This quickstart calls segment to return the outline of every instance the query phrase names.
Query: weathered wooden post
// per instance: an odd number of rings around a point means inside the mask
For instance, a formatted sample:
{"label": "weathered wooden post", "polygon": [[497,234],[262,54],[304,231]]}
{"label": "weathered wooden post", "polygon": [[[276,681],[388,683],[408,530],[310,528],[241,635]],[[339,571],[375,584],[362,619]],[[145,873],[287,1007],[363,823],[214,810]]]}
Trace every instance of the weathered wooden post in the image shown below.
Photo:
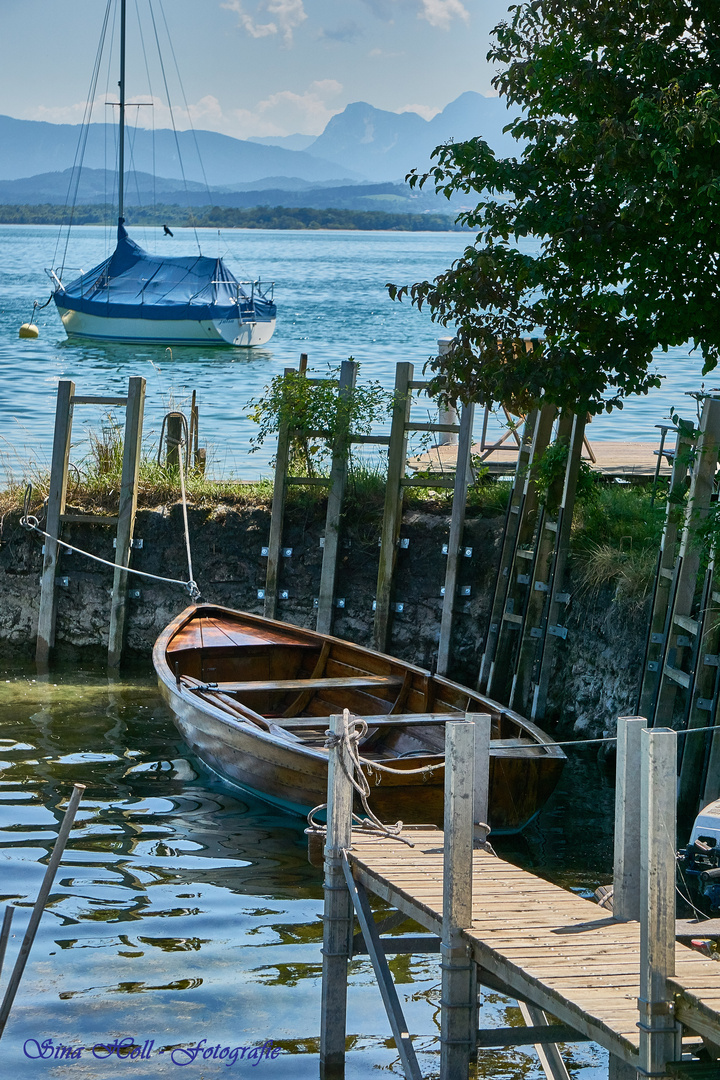
{"label": "weathered wooden post", "polygon": [[442,611],[437,663],[437,674],[447,674],[449,665],[454,609],[456,596],[459,565],[468,489],[471,477],[471,459],[472,431],[474,416],[474,403],[469,403],[463,406],[454,487],[445,581],[445,590]]}
{"label": "weathered wooden post", "polygon": [[350,714],[345,710],[344,714],[330,716],[330,730],[337,741],[329,750],[323,922],[323,952],[321,1020],[320,1071],[323,1080],[339,1080],[344,1074],[346,1033],[347,969],[352,949],[353,905],[343,872],[343,852],[351,847],[353,789],[351,781],[352,763],[345,738]]}
{"label": "weathered wooden post", "polygon": [[639,1050],[640,1074],[657,1077],[664,1075],[667,1062],[679,1056],[676,1049],[678,1028],[675,1020],[673,996],[667,985],[667,979],[675,974],[675,882],[677,734],[667,727],[641,730],[641,843],[640,996],[638,1001],[640,1039]]}
{"label": "weathered wooden post", "polygon": [[116,542],[116,555],[112,594],[108,648],[108,664],[110,668],[118,668],[122,655],[125,633],[128,587],[128,574],[123,570],[129,566],[137,505],[137,491],[141,452],[146,379],[136,376],[129,379],[125,429],[123,447],[123,457]]}
{"label": "weathered wooden post", "polygon": [[619,717],[617,723],[617,750],[614,841],[613,915],[620,921],[639,921],[640,915],[640,831],[641,808],[638,778],[641,766],[640,732],[647,727],[647,719],[640,717]]}
{"label": "weathered wooden post", "polygon": [[383,653],[387,648],[390,625],[390,609],[393,573],[395,565],[402,518],[403,487],[401,482],[405,474],[407,451],[407,427],[410,416],[412,396],[410,384],[414,369],[412,364],[404,362],[397,364],[390,439],[388,450],[388,469],[376,593],[376,604],[373,634],[373,647]]}
{"label": "weathered wooden post", "polygon": [[443,909],[441,953],[441,1080],[462,1080],[468,1076],[469,1062],[475,1047],[473,1024],[475,1016],[475,991],[474,964],[460,932],[472,923],[472,873],[474,789],[475,726],[464,721],[449,721],[446,725],[445,755]]}
{"label": "weathered wooden post", "polygon": [[342,362],[338,390],[339,423],[334,440],[325,528],[324,548],[318,599],[318,609],[316,626],[317,632],[329,634],[332,630],[342,507],[347,479],[350,444],[351,415],[348,407],[357,377],[358,363],[348,360]]}
{"label": "weathered wooden post", "polygon": [[50,535],[45,538],[36,649],[36,663],[41,670],[47,667],[55,636],[56,594],[56,578],[58,551],[57,537],[60,533],[61,515],[65,512],[65,507],[75,385],[71,380],[59,380],[58,391],[45,531]]}
{"label": "weathered wooden post", "polygon": [[[270,526],[263,613],[266,618],[276,618],[280,564],[280,557],[284,509],[287,490],[287,475],[290,452],[290,428],[286,417],[282,417],[279,425]],[[284,368],[284,375],[297,374],[293,368]]]}
{"label": "weathered wooden post", "polygon": [[183,439],[183,423],[182,414],[178,412],[172,412],[167,414],[166,439],[166,458],[165,460],[166,468],[175,470],[179,468],[180,454],[180,449]]}
{"label": "weathered wooden post", "polygon": [[[459,418],[457,408],[449,404],[439,409],[439,423],[445,425],[454,425],[459,423]],[[440,432],[438,440],[438,445],[457,445],[459,440],[459,435],[455,432]],[[445,356],[450,352],[454,339],[449,337],[444,337],[437,340],[438,352],[439,357]]]}
{"label": "weathered wooden post", "polygon": [[481,844],[485,841],[489,832],[489,824],[490,748],[492,718],[490,714],[481,714],[467,713],[465,719],[475,725],[474,746],[473,822],[474,840]]}

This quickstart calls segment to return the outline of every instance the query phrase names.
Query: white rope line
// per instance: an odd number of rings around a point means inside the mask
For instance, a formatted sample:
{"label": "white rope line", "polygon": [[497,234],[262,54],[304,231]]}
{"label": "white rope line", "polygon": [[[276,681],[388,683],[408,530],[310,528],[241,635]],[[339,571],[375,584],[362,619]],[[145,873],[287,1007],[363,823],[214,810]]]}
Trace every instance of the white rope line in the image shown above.
{"label": "white rope line", "polygon": [[190,575],[190,580],[174,579],[128,567],[110,561],[72,545],[52,535],[40,527],[38,517],[26,513],[32,491],[32,485],[28,484],[25,497],[25,507],[19,523],[21,527],[29,531],[33,531],[53,541],[67,550],[86,557],[101,564],[128,574],[132,574],[157,581],[181,586],[187,590],[192,600],[197,600],[200,596],[200,592],[196,582],[192,578],[192,568],[190,559],[189,536],[187,529],[187,517],[185,513],[186,537]]}
{"label": "white rope line", "polygon": [[[191,550],[187,509],[187,504],[184,473],[183,448],[185,441],[181,438],[178,455],[179,474],[181,491],[183,520],[184,522],[185,540],[188,568],[189,583],[195,584],[193,574]],[[187,428],[187,421],[183,418]],[[199,596],[199,589],[196,594]]]}

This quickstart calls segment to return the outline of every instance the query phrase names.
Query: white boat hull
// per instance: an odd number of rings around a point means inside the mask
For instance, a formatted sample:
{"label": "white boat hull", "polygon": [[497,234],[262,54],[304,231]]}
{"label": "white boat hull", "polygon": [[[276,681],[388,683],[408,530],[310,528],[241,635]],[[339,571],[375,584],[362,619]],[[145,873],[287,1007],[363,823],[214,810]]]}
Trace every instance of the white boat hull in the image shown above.
{"label": "white boat hull", "polygon": [[230,319],[206,320],[164,320],[102,317],[70,309],[66,309],[58,305],[58,311],[68,336],[120,342],[171,345],[230,345],[240,347],[251,347],[264,345],[270,340],[275,328],[275,319],[253,322]]}

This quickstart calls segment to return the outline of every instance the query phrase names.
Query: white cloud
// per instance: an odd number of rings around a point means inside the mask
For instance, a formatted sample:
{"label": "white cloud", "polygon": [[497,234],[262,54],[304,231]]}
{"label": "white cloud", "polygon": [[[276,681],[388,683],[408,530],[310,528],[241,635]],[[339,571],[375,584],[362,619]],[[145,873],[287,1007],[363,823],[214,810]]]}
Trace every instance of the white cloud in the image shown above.
{"label": "white cloud", "polygon": [[[304,9],[303,0],[261,0],[257,8],[256,17],[245,11],[244,0],[225,0],[220,6],[236,13],[238,17],[238,24],[255,39],[277,35],[281,36],[285,45],[291,46],[293,37],[293,31],[303,23],[308,17]],[[259,11],[265,11],[270,19],[266,22],[259,21]],[[440,2],[459,2],[459,0],[440,0]]]}
{"label": "white cloud", "polygon": [[432,119],[442,111],[440,108],[418,104],[409,104],[392,111],[399,113],[413,112],[418,114],[424,119],[428,121]]}
{"label": "white cloud", "polygon": [[422,10],[418,13],[418,17],[426,20],[433,26],[443,29],[447,29],[454,18],[459,18],[466,22],[469,22],[469,13],[460,0],[421,0]]}
{"label": "white cloud", "polygon": [[[183,130],[192,126],[198,129],[211,130],[243,139],[253,136],[276,136],[298,133],[313,135],[320,134],[330,119],[342,106],[331,107],[331,103],[342,93],[343,85],[334,79],[316,80],[300,93],[289,90],[279,91],[260,101],[252,108],[225,108],[216,96],[206,95],[186,108],[174,107],[172,113],[162,99],[141,95],[128,100],[127,125],[156,129],[172,127],[172,120],[178,129]],[[85,103],[61,107],[38,106],[26,118],[56,123],[81,124],[85,111]],[[116,123],[117,109],[106,108],[104,95],[95,102],[92,115],[93,122]],[[145,106],[133,110],[132,104]],[[147,106],[152,99],[152,108]]]}
{"label": "white cloud", "polygon": [[364,0],[364,2],[376,16],[384,21],[393,23],[397,12],[417,10],[417,18],[425,20],[435,27],[442,29],[448,29],[453,19],[458,18],[465,22],[469,22],[469,13],[461,0]]}

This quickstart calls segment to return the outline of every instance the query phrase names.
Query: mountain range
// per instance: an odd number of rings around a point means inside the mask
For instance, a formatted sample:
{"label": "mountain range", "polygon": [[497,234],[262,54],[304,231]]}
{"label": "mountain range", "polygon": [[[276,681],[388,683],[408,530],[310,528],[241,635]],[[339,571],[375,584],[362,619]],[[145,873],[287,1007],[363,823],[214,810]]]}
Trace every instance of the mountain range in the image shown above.
{"label": "mountain range", "polygon": [[[432,194],[409,193],[403,178],[412,169],[427,170],[434,146],[481,135],[499,155],[518,153],[518,145],[502,129],[509,119],[503,100],[467,91],[428,122],[415,112],[394,113],[357,101],[332,118],[318,138],[300,135],[242,141],[216,132],[130,129],[125,160],[133,171],[126,184],[129,203],[180,202],[184,205],[252,206],[257,205],[335,205],[329,198],[352,200],[351,187],[389,183],[393,190],[356,192],[358,198],[416,199],[413,212],[439,208]],[[75,182],[74,166],[81,127],[0,117],[0,203],[64,203]],[[77,202],[112,201],[114,188],[111,175],[115,166],[117,130],[108,124],[89,124]],[[288,201],[290,192],[308,192],[304,202]]]}

